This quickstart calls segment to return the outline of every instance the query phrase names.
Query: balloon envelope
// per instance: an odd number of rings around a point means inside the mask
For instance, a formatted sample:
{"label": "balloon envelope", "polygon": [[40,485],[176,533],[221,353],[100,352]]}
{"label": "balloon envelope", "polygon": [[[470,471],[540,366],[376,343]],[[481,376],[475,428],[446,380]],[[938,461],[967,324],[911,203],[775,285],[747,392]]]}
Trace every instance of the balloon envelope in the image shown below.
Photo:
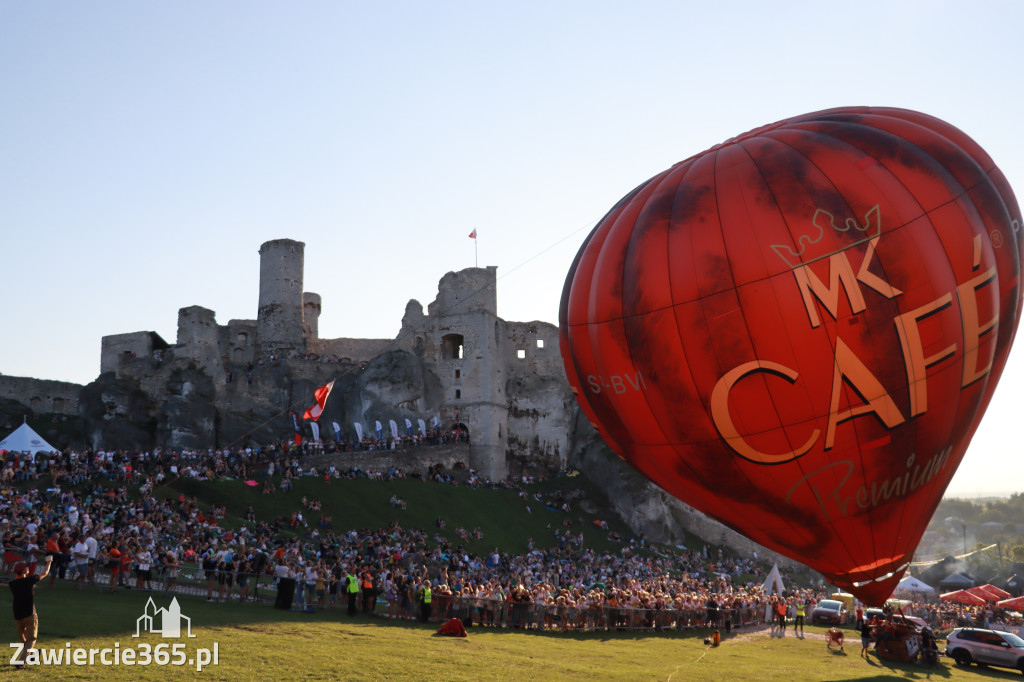
{"label": "balloon envelope", "polygon": [[567,275],[560,308],[560,345],[569,380],[586,415],[616,453],[665,490],[774,551],[805,563],[870,604],[882,604],[899,581],[992,396],[1016,329],[1020,311],[1021,215],[1014,196],[994,162],[963,132],[930,116],[900,109],[844,108],[800,116],[752,131],[690,158],[640,185],[620,201],[590,233]]}

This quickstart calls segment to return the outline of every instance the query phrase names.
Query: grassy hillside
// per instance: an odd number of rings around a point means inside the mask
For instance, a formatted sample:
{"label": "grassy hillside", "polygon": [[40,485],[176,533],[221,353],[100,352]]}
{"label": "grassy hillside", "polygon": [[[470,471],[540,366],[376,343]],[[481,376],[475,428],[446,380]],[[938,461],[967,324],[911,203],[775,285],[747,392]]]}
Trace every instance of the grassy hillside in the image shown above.
{"label": "grassy hillside", "polygon": [[[484,553],[498,547],[505,551],[519,553],[526,551],[528,539],[532,538],[536,547],[557,546],[554,531],[584,533],[586,546],[613,551],[622,544],[608,539],[609,531],[618,533],[623,542],[629,540],[631,533],[621,520],[601,512],[587,513],[581,508],[608,509],[607,499],[582,475],[558,477],[524,487],[525,498],[516,490],[474,488],[408,478],[389,481],[376,481],[364,478],[333,480],[329,483],[314,477],[302,477],[291,491],[264,494],[260,486],[252,487],[235,480],[201,481],[180,479],[154,491],[158,497],[181,494],[197,498],[202,506],[225,505],[229,516],[224,526],[235,527],[242,523],[247,507],[253,506],[259,520],[271,521],[279,517],[287,519],[295,512],[302,512],[313,529],[324,515],[332,517],[332,527],[336,532],[351,529],[387,527],[393,520],[407,528],[418,528],[443,537],[454,546],[461,544],[472,553]],[[463,541],[454,532],[460,527],[470,531],[477,527],[483,532],[483,539]],[[321,512],[307,511],[300,502],[304,498],[321,501]],[[405,510],[392,506],[389,502],[393,495],[405,501]],[[696,537],[687,539],[690,547],[703,546]],[[602,530],[594,520],[608,521],[609,530]],[[562,512],[560,500],[568,500],[570,512]],[[445,529],[439,529],[435,523],[440,516],[445,522]],[[549,510],[548,503],[558,511]]]}

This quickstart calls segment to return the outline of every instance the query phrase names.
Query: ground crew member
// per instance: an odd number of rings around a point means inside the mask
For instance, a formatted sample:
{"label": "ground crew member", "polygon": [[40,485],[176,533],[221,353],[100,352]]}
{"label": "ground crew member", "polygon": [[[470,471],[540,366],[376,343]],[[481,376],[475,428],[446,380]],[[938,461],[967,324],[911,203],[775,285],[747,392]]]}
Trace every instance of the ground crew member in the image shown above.
{"label": "ground crew member", "polygon": [[421,587],[420,593],[421,619],[422,622],[428,622],[431,614],[431,603],[432,597],[429,580],[424,580]]}
{"label": "ground crew member", "polygon": [[346,576],[346,580],[348,601],[347,606],[347,612],[349,616],[354,616],[356,612],[357,599],[359,590],[359,582],[356,576],[355,577],[350,570]]}

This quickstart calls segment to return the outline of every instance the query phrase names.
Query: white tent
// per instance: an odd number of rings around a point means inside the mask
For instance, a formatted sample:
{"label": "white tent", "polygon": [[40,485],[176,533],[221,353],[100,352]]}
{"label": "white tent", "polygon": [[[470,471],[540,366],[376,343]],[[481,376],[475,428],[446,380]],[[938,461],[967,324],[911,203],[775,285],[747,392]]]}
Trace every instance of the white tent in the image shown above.
{"label": "white tent", "polygon": [[936,590],[919,579],[909,575],[902,579],[895,589],[895,593],[910,593],[914,592],[929,593],[934,593]]}
{"label": "white tent", "polygon": [[762,586],[762,591],[768,595],[775,593],[782,594],[785,589],[777,564],[774,564],[766,580]]}
{"label": "white tent", "polygon": [[16,429],[0,442],[0,450],[5,450],[15,452],[26,452],[31,453],[34,457],[37,452],[56,452],[57,450],[48,443],[26,423],[24,423]]}

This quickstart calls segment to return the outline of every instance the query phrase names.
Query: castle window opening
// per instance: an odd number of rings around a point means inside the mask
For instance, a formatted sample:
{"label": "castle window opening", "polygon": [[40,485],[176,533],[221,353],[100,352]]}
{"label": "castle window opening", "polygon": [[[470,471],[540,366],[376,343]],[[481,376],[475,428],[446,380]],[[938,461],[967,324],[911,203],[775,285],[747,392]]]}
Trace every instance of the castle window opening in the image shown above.
{"label": "castle window opening", "polygon": [[237,336],[237,345],[243,347],[247,345],[248,336],[246,332],[239,332]]}
{"label": "castle window opening", "polygon": [[55,413],[62,413],[64,410],[64,402],[63,398],[58,397],[54,397],[52,400],[52,411]]}
{"label": "castle window opening", "polygon": [[38,412],[41,403],[41,399],[37,396],[30,398],[29,404],[30,402],[30,407],[33,412]]}
{"label": "castle window opening", "polygon": [[461,377],[461,370],[459,369],[455,369],[454,372],[454,378],[456,379],[460,379]]}
{"label": "castle window opening", "polygon": [[517,352],[517,356],[519,359],[523,359],[526,357],[526,353],[525,349],[518,349]]}
{"label": "castle window opening", "polygon": [[444,356],[453,359],[462,359],[464,352],[464,337],[459,334],[447,334],[442,339],[442,352]]}
{"label": "castle window opening", "polygon": [[460,389],[456,389],[455,392],[455,399],[461,399],[461,391]]}
{"label": "castle window opening", "polygon": [[536,340],[537,348],[541,349],[544,348],[544,340],[542,339],[538,339]]}

